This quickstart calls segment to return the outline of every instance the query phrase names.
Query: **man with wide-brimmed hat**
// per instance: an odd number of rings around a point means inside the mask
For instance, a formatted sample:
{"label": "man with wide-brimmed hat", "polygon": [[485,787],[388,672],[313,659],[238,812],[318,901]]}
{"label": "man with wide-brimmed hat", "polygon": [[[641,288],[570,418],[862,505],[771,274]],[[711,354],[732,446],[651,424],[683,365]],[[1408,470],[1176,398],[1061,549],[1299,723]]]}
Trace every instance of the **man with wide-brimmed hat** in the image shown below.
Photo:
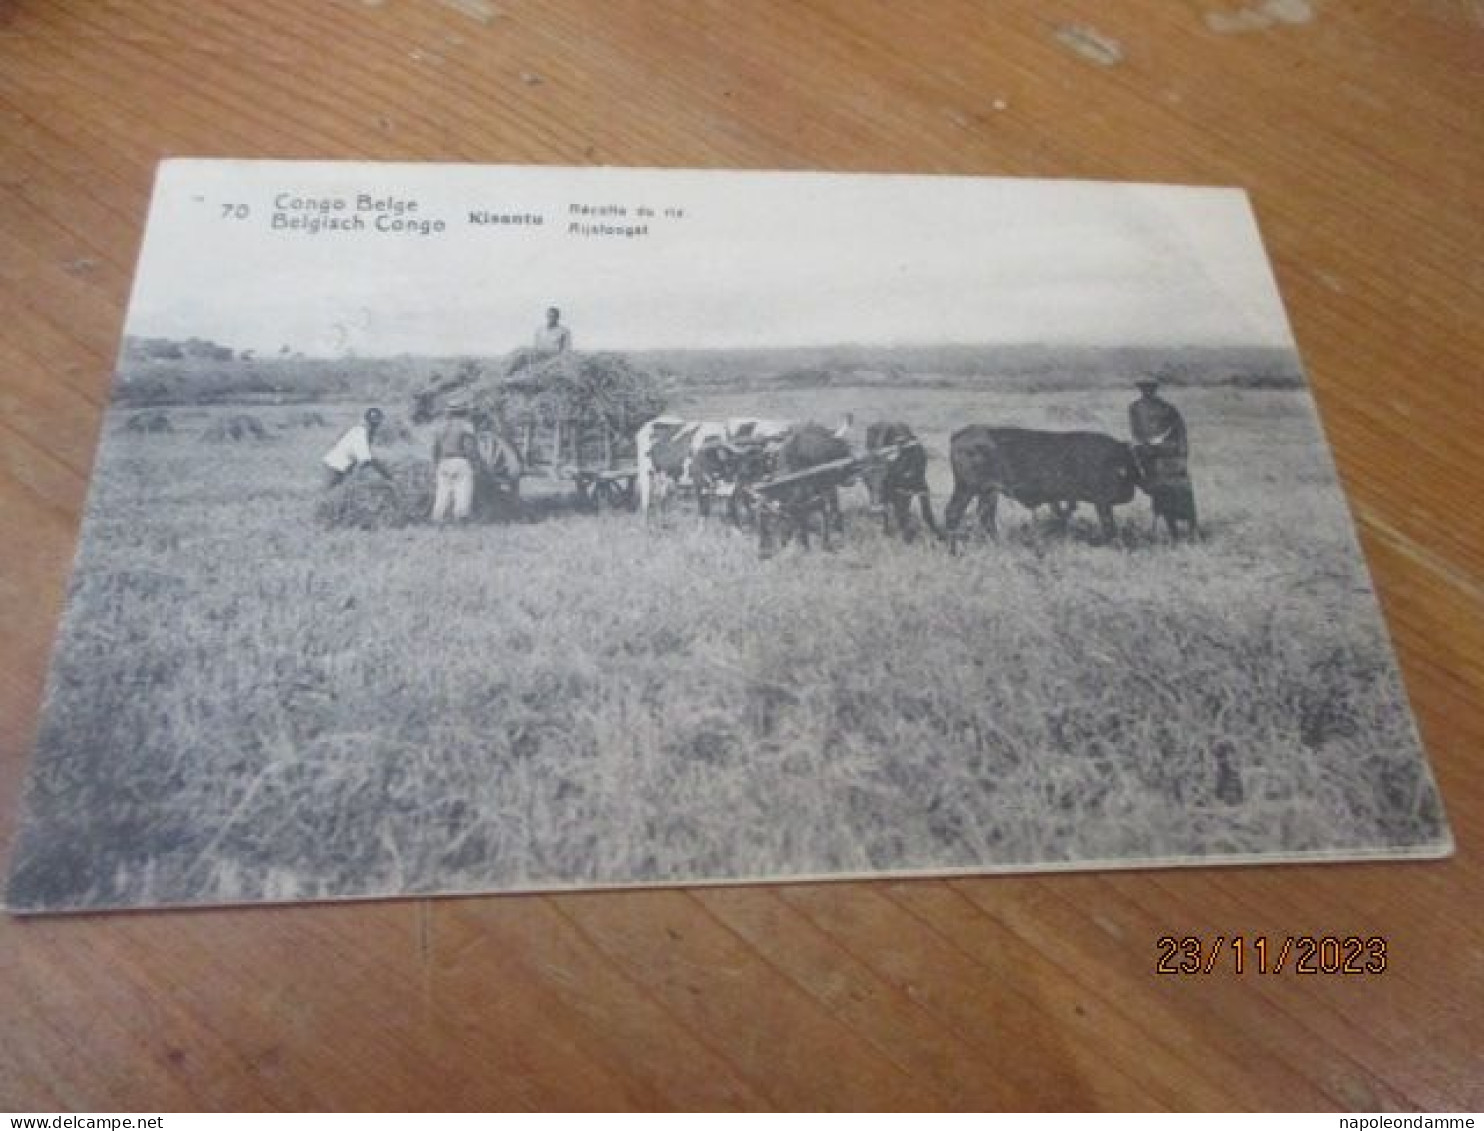
{"label": "man with wide-brimmed hat", "polygon": [[1173,538],[1179,536],[1178,522],[1186,521],[1192,534],[1196,533],[1196,509],[1193,491],[1188,472],[1188,438],[1184,417],[1173,405],[1159,395],[1160,380],[1148,374],[1134,382],[1141,396],[1129,406],[1130,429],[1144,487],[1150,496],[1156,522],[1163,517]]}
{"label": "man with wide-brimmed hat", "polygon": [[1129,408],[1130,429],[1135,443],[1161,454],[1184,457],[1188,455],[1185,423],[1178,409],[1157,394],[1161,383],[1157,377],[1144,376],[1134,382],[1141,395]]}
{"label": "man with wide-brimmed hat", "polygon": [[472,509],[475,475],[475,461],[478,451],[476,434],[470,419],[471,403],[467,393],[452,393],[445,406],[445,420],[434,441],[432,455],[435,471],[435,494],[431,518],[435,522],[453,521],[462,522],[468,519]]}

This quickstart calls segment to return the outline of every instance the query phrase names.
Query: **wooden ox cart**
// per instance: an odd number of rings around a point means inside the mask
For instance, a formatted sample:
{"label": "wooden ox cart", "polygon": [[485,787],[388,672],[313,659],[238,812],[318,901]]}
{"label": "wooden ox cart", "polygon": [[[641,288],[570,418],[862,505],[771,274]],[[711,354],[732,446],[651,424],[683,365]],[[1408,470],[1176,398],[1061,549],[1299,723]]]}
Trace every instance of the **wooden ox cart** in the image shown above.
{"label": "wooden ox cart", "polygon": [[519,458],[519,469],[514,479],[533,477],[572,483],[582,505],[592,509],[631,509],[636,505],[638,465],[634,433],[617,429],[602,415],[592,412],[579,412],[546,420],[529,418],[515,423],[507,422],[502,437]]}
{"label": "wooden ox cart", "polygon": [[469,399],[482,459],[478,495],[498,500],[495,511],[518,508],[521,480],[531,478],[571,483],[583,507],[625,509],[636,505],[638,465],[635,435],[641,425],[664,409],[664,400],[655,377],[629,364],[622,355],[566,353],[489,372],[475,363],[466,363],[449,378],[436,378],[414,397],[414,422],[434,421],[442,414],[452,396]]}

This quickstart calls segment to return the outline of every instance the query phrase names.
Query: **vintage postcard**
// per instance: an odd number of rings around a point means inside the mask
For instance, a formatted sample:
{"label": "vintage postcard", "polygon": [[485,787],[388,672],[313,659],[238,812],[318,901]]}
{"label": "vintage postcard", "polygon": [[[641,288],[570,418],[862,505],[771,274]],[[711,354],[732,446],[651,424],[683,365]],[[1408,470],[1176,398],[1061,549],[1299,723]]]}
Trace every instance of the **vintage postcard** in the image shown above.
{"label": "vintage postcard", "polygon": [[949,177],[182,160],[161,166],[10,866],[9,908],[25,912],[872,876],[1443,856],[1452,842],[1248,200],[1232,189]]}

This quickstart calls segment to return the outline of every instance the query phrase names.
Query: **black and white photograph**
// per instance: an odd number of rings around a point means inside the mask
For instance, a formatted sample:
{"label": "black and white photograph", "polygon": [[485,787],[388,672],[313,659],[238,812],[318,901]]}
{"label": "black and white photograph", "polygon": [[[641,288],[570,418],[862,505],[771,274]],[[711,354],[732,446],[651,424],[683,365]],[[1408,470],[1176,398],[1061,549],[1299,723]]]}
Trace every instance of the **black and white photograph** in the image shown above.
{"label": "black and white photograph", "polygon": [[49,912],[684,884],[1446,856],[1452,840],[1250,203],[1240,189],[973,177],[175,159],[160,166],[39,728],[6,900],[14,912]]}

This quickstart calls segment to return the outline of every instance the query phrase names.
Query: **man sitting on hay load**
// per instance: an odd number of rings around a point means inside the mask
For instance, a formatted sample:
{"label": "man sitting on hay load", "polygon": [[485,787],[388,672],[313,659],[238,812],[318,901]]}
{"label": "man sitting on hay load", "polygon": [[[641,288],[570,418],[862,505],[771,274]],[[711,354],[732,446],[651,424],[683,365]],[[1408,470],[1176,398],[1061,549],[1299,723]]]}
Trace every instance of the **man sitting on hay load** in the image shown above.
{"label": "man sitting on hay load", "polygon": [[556,356],[572,350],[572,338],[570,329],[560,321],[561,314],[559,308],[552,306],[547,309],[545,323],[536,330],[530,349],[516,349],[507,363],[506,374],[511,375]]}
{"label": "man sitting on hay load", "polygon": [[571,482],[587,505],[607,504],[617,509],[631,503],[637,466],[636,435],[641,425],[665,409],[664,387],[653,374],[630,363],[623,354],[561,351],[512,375],[502,363],[487,367],[470,358],[450,374],[435,374],[412,395],[414,424],[443,420],[450,399],[471,402],[479,459],[475,464],[474,517],[514,518],[522,476]]}

